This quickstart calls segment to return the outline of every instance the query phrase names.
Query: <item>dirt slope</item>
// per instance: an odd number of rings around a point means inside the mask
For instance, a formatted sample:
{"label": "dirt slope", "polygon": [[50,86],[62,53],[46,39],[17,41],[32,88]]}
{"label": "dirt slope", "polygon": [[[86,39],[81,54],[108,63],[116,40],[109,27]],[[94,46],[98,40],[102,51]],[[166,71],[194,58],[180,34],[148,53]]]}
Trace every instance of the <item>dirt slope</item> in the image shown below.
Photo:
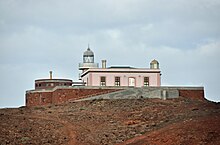
{"label": "dirt slope", "polygon": [[152,99],[124,100],[98,100],[81,102],[52,106],[27,108],[23,107],[15,109],[0,109],[0,145],[11,144],[57,144],[68,144],[72,145],[77,144],[87,145],[112,144],[132,144],[136,145],[155,144],[218,144],[220,141],[220,104],[204,101],[194,100],[183,98],[166,100]]}

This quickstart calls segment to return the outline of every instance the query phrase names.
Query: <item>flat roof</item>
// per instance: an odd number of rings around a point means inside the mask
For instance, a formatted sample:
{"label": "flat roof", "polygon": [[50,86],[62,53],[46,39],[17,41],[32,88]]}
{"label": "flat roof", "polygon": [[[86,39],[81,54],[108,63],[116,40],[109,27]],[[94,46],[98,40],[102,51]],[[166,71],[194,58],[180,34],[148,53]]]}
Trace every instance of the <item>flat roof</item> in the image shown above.
{"label": "flat roof", "polygon": [[107,68],[109,69],[116,68],[121,69],[119,68],[123,69],[127,68],[134,69],[136,68],[129,66],[111,66]]}
{"label": "flat roof", "polygon": [[39,82],[37,83],[42,82],[72,82],[72,80],[68,79],[38,79],[34,81],[36,82],[34,83]]}
{"label": "flat roof", "polygon": [[81,78],[82,77],[89,73],[90,72],[105,73],[159,73],[161,72],[160,69],[156,69],[142,68],[120,68],[122,67],[118,68],[117,67],[115,68],[91,68],[87,70],[83,73],[81,74]]}

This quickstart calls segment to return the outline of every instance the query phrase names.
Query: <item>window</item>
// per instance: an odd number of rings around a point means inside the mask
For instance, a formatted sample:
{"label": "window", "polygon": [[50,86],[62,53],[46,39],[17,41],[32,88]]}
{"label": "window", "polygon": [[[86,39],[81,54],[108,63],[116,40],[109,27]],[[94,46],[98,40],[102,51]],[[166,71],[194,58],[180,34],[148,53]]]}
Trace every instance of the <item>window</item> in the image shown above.
{"label": "window", "polygon": [[100,79],[100,86],[106,86],[106,77],[102,76]]}
{"label": "window", "polygon": [[144,86],[149,86],[149,77],[144,77]]}
{"label": "window", "polygon": [[115,77],[115,86],[120,86],[120,77]]}

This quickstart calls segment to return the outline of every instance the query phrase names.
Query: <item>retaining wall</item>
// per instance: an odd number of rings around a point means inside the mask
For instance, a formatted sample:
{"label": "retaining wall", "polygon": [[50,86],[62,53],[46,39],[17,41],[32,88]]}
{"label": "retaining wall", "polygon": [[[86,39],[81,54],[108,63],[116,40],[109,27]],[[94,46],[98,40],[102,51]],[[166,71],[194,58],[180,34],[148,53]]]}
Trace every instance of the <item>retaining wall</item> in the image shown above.
{"label": "retaining wall", "polygon": [[57,87],[53,89],[48,89],[27,91],[26,94],[26,106],[37,106],[53,104],[61,104],[67,102],[75,101],[75,100],[89,97],[105,94],[116,91],[120,90],[121,89],[111,88],[95,88],[71,87]]}
{"label": "retaining wall", "polygon": [[185,89],[180,89],[179,92],[180,96],[194,99],[205,100],[204,94],[204,90],[185,90],[187,89],[183,90]]}
{"label": "retaining wall", "polygon": [[182,97],[186,97],[196,99],[205,100],[204,95],[204,88],[202,87],[144,87],[140,88],[128,87],[92,87],[79,86],[75,87],[56,87],[52,89],[35,90],[27,91],[26,94],[26,106],[37,106],[53,104],[62,104],[67,102],[80,101],[86,100],[101,99],[129,99],[150,98],[157,98],[166,100],[166,99]]}
{"label": "retaining wall", "polygon": [[149,98],[153,98],[164,99],[164,100],[172,98],[178,98],[179,96],[179,90],[178,92],[177,88],[172,88],[154,87],[144,87],[142,88],[127,88],[123,90],[115,92],[110,93],[108,94],[104,94],[87,98],[79,99],[78,101],[90,100],[99,99],[132,99]]}

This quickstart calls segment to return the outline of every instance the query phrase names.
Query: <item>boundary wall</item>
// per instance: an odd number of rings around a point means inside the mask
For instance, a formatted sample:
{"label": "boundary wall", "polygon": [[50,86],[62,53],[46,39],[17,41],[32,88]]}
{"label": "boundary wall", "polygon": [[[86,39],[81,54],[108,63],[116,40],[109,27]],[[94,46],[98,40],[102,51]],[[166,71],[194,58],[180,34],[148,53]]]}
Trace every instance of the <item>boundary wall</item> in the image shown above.
{"label": "boundary wall", "polygon": [[194,99],[205,100],[204,93],[204,88],[202,87],[143,87],[139,88],[131,87],[99,87],[77,86],[69,86],[64,87],[58,86],[56,88],[50,89],[32,90],[26,91],[26,106],[40,106],[56,104],[63,104],[63,103],[79,101],[99,99],[129,99],[152,98],[157,98],[167,100],[165,99],[177,98],[180,96]]}

